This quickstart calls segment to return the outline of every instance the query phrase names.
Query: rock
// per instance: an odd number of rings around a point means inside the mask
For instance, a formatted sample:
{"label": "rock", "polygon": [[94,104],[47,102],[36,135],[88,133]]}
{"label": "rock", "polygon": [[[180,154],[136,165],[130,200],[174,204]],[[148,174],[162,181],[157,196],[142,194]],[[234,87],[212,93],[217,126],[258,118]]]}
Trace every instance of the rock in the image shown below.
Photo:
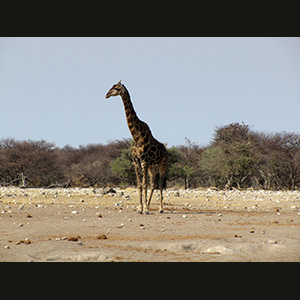
{"label": "rock", "polygon": [[97,236],[97,239],[107,239],[107,236],[105,234],[101,234]]}
{"label": "rock", "polygon": [[278,244],[278,241],[270,239],[269,239],[267,243],[270,244]]}
{"label": "rock", "polygon": [[108,193],[112,193],[116,194],[116,190],[110,187],[111,188],[103,188],[102,191],[103,195],[110,194]]}
{"label": "rock", "polygon": [[209,189],[208,187],[208,190],[213,191],[218,191],[218,188],[214,187],[210,187]]}
{"label": "rock", "polygon": [[78,241],[80,237],[79,235],[77,236],[71,236],[66,239],[69,241]]}
{"label": "rock", "polygon": [[23,243],[24,244],[28,244],[26,245],[31,244],[32,244],[32,241],[29,240],[29,238],[24,239],[26,240],[21,240],[16,244],[18,245]]}
{"label": "rock", "polygon": [[211,247],[205,250],[204,253],[205,254],[233,254],[233,250],[232,250],[221,245],[219,245],[217,246]]}
{"label": "rock", "polygon": [[182,250],[187,251],[194,250],[195,249],[195,245],[191,243],[192,244],[185,244],[181,245]]}
{"label": "rock", "polygon": [[78,212],[74,210],[75,211],[70,212],[73,214],[78,214]]}

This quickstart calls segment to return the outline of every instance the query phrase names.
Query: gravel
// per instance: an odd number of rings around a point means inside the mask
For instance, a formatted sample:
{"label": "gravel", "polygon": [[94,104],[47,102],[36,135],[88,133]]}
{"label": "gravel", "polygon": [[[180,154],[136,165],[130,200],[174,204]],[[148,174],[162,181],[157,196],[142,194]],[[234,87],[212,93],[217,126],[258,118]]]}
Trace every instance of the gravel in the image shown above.
{"label": "gravel", "polygon": [[138,214],[139,195],[136,188],[119,189],[115,187],[106,189],[82,188],[55,189],[4,187],[0,187],[0,222],[1,226],[0,245],[0,261],[300,261],[300,191],[290,191],[234,190],[221,191],[214,188],[206,189],[167,189],[164,193],[164,214],[159,214],[159,191],[155,190],[149,215]]}

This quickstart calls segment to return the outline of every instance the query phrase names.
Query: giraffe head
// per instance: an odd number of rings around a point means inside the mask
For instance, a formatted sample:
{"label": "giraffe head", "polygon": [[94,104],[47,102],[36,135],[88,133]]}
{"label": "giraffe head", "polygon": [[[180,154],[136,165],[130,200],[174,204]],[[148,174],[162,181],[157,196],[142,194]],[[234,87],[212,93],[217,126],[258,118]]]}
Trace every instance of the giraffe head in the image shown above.
{"label": "giraffe head", "polygon": [[115,96],[122,95],[122,94],[124,90],[124,88],[122,84],[121,85],[121,81],[120,79],[118,83],[113,85],[112,87],[107,93],[105,97],[106,98],[110,98],[108,97]]}

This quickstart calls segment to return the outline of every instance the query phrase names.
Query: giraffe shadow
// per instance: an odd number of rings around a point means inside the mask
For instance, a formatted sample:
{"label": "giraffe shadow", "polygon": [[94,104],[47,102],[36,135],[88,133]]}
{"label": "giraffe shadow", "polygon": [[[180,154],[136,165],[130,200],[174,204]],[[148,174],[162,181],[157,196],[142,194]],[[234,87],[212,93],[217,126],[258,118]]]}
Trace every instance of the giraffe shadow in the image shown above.
{"label": "giraffe shadow", "polygon": [[[200,214],[216,214],[217,212],[217,211],[199,210],[173,210],[167,208],[166,210],[165,208],[163,213],[161,214],[163,215],[167,214],[174,215],[178,214],[177,215]],[[155,213],[157,210],[153,208],[154,209],[150,209],[150,214],[153,213]]]}

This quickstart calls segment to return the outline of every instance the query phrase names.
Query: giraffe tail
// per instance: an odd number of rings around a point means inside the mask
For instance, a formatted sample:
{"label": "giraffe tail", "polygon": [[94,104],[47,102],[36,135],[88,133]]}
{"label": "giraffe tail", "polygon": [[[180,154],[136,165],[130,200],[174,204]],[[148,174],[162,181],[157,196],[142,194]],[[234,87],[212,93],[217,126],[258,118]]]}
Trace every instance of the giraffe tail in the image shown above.
{"label": "giraffe tail", "polygon": [[163,189],[166,189],[166,185],[167,181],[166,174],[163,179]]}

